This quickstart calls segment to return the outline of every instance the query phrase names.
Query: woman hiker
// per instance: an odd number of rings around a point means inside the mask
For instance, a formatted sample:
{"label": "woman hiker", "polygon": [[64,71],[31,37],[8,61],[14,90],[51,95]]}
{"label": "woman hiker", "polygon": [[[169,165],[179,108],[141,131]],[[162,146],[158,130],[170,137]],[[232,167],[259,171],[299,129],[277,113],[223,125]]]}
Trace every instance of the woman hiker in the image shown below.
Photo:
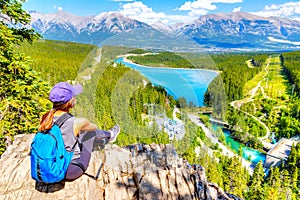
{"label": "woman hiker", "polygon": [[50,92],[49,99],[53,104],[53,108],[42,117],[39,128],[39,131],[47,130],[51,128],[53,123],[61,116],[66,113],[72,116],[65,121],[61,127],[61,130],[64,142],[65,147],[67,151],[74,151],[74,155],[66,173],[65,179],[71,181],[77,179],[86,171],[91,157],[91,153],[96,144],[105,144],[108,142],[114,142],[116,139],[120,131],[120,127],[116,125],[107,131],[97,129],[97,125],[94,124],[85,118],[81,118],[75,117],[69,114],[71,108],[75,107],[76,103],[76,95],[82,93],[83,87],[79,84],[73,86],[66,82],[60,82],[53,87]]}

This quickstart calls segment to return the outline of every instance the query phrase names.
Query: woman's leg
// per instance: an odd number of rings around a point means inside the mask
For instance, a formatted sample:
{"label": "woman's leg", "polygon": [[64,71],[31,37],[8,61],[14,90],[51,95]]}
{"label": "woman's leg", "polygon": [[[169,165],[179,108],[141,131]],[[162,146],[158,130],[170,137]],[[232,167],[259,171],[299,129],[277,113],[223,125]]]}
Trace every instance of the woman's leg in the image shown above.
{"label": "woman's leg", "polygon": [[81,133],[79,138],[82,144],[80,156],[80,158],[72,161],[68,168],[66,175],[66,180],[74,180],[81,176],[84,173],[88,166],[91,157],[91,153],[95,147],[93,146],[96,145],[100,142],[100,143],[105,145],[108,141],[107,138],[110,137],[110,133],[106,131],[101,130],[97,130],[95,131],[91,131],[83,133]]}

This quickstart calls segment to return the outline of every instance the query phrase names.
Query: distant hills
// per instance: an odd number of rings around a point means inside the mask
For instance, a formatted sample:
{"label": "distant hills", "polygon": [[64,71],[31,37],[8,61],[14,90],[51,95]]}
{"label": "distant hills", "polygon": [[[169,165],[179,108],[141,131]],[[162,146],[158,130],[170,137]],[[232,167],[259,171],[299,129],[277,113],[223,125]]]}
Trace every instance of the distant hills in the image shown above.
{"label": "distant hills", "polygon": [[[289,50],[300,49],[300,21],[293,20],[275,17],[263,17],[241,12],[212,14],[202,16],[190,22],[175,24],[170,26],[160,22],[150,25],[127,17],[117,12],[105,12],[95,16],[80,17],[61,11],[54,14],[43,14],[35,12],[30,12],[32,18],[31,27],[48,39],[69,41],[99,45],[104,42],[111,40],[110,42],[131,46],[128,42],[134,42],[135,46],[146,48],[163,48],[177,50],[187,50],[204,49],[210,51],[242,51],[265,50]],[[185,48],[181,47],[188,42],[183,42],[183,38],[192,42]],[[192,43],[197,46],[190,47]]]}

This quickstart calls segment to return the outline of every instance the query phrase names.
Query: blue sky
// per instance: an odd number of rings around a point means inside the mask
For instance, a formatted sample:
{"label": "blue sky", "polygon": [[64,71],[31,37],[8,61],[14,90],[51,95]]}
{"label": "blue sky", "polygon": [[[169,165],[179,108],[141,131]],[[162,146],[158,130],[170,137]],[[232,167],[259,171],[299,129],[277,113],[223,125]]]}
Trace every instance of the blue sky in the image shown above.
{"label": "blue sky", "polygon": [[237,12],[235,11],[248,12],[263,16],[274,16],[290,18],[300,20],[300,1],[284,0],[190,0],[171,0],[167,1],[161,0],[92,0],[87,1],[79,0],[27,0],[24,4],[24,9],[31,11],[35,11],[43,13],[54,13],[58,11],[63,11],[81,16],[97,15],[103,12],[114,11],[120,12],[129,17],[148,23],[152,23],[160,20],[165,23],[172,23],[188,21],[198,17],[202,15],[223,12]]}

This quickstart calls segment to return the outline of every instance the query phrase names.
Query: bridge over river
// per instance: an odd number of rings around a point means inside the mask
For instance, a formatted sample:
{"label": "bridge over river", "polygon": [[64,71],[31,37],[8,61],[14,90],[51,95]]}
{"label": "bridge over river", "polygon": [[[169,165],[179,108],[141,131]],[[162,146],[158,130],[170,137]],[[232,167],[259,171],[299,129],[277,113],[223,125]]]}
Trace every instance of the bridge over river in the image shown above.
{"label": "bridge over river", "polygon": [[264,167],[267,168],[278,166],[281,162],[282,161],[287,159],[290,154],[291,149],[292,145],[296,145],[298,142],[298,141],[290,139],[283,138],[271,149],[270,149],[266,155],[266,160],[264,164]]}
{"label": "bridge over river", "polygon": [[210,118],[209,120],[210,122],[218,125],[223,126],[227,128],[229,127],[229,124],[228,123],[218,119],[214,118]]}

